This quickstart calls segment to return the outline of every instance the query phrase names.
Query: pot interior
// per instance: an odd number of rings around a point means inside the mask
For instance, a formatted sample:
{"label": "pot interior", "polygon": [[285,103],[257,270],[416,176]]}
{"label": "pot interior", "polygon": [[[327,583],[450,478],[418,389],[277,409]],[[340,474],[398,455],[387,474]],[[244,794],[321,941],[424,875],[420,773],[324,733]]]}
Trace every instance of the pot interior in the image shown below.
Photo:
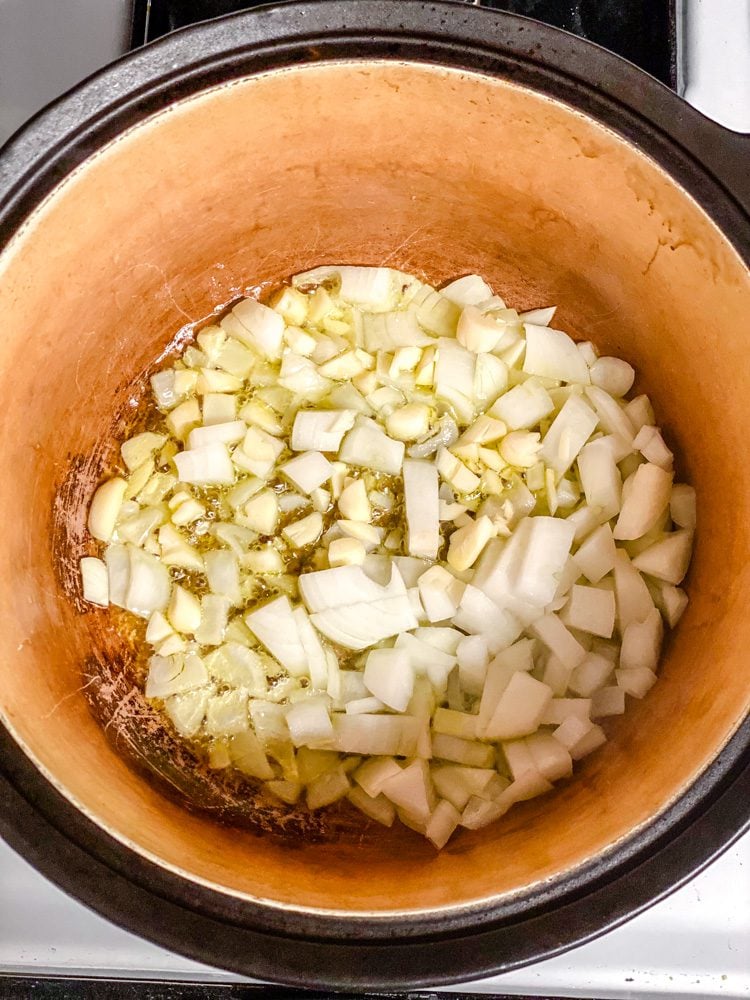
{"label": "pot interior", "polygon": [[[571,108],[501,80],[418,64],[363,62],[310,65],[240,80],[177,104],[128,132],[86,162],[49,197],[0,257],[1,364],[0,487],[5,572],[0,583],[4,627],[0,639],[0,715],[30,756],[82,810],[122,841],[175,870],[228,892],[297,907],[364,913],[456,906],[516,891],[576,868],[650,821],[709,764],[748,711],[750,700],[748,589],[750,585],[750,466],[742,459],[750,413],[750,371],[743,334],[750,311],[750,279],[736,253],[699,207],[645,155]],[[651,394],[682,475],[698,489],[699,527],[689,583],[690,607],[668,647],[657,686],[607,728],[612,738],[551,795],[523,805],[486,831],[460,833],[438,856],[420,836],[340,820],[332,835],[282,838],[224,827],[173,802],[125,761],[142,753],[152,723],[121,674],[128,654],[109,613],[82,606],[74,587],[77,559],[92,548],[84,530],[86,503],[93,484],[106,472],[112,423],[127,424],[143,386],[142,376],[183,325],[200,320],[250,287],[274,282],[311,265],[337,262],[390,264],[438,282],[469,271],[481,272],[513,307],[526,308],[557,303],[559,326],[636,365],[640,389]],[[108,721],[106,734],[90,709],[92,700]]]}

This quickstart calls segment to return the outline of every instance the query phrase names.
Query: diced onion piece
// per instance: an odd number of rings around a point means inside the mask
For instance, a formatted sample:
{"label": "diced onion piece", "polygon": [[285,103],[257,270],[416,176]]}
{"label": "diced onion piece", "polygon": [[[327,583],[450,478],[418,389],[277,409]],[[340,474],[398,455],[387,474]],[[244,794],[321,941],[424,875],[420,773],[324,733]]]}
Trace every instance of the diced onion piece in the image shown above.
{"label": "diced onion piece", "polygon": [[[589,652],[580,664],[574,668],[571,674],[568,686],[574,693],[580,695],[582,699],[587,699],[608,682],[611,676],[613,668],[612,662],[601,654]],[[560,722],[562,719],[550,719],[551,722]]]}
{"label": "diced onion piece", "polygon": [[291,448],[295,451],[307,451],[330,452],[338,451],[344,434],[353,427],[356,414],[350,410],[301,410],[296,413],[292,431]]}
{"label": "diced onion piece", "polygon": [[319,512],[313,512],[307,516],[299,520],[286,525],[282,530],[283,537],[295,548],[302,548],[317,541],[323,529],[323,518]]}
{"label": "diced onion piece", "polygon": [[366,816],[387,827],[392,826],[396,816],[395,807],[383,794],[373,798],[365,793],[361,788],[352,787],[347,795],[349,801]]}
{"label": "diced onion piece", "polygon": [[469,694],[476,695],[481,694],[485,681],[489,659],[489,652],[486,639],[480,635],[474,635],[461,638],[457,648],[457,657],[459,669],[459,677],[461,688]]}
{"label": "diced onion piece", "polygon": [[524,326],[526,335],[526,350],[523,369],[526,373],[567,382],[587,384],[590,382],[589,368],[573,340],[564,332],[526,322]]}
{"label": "diced onion piece", "polygon": [[128,549],[130,564],[130,569],[124,603],[125,608],[140,617],[148,618],[155,611],[164,611],[170,598],[171,581],[167,567],[156,556],[130,545]]}
{"label": "diced onion piece", "polygon": [[574,557],[575,563],[583,574],[593,584],[599,583],[614,567],[616,560],[616,548],[611,528],[606,522],[590,534],[577,550]]}
{"label": "diced onion piece", "polygon": [[447,688],[447,682],[448,676],[456,663],[455,657],[441,650],[436,649],[426,642],[408,633],[404,632],[398,636],[395,645],[396,649],[404,652],[407,656],[412,669],[417,676],[426,676],[437,693],[444,694]]}
{"label": "diced onion piece", "polygon": [[219,370],[204,367],[200,369],[200,374],[196,386],[196,392],[199,394],[232,392],[236,392],[240,390],[242,386],[242,379]]}
{"label": "diced onion piece", "polygon": [[418,581],[418,586],[420,597],[429,621],[434,622],[449,619],[456,613],[464,589],[464,585],[440,565],[435,565],[421,575]]}
{"label": "diced onion piece", "polygon": [[452,619],[455,625],[472,635],[480,635],[485,639],[490,653],[494,653],[512,643],[519,636],[523,627],[517,618],[505,608],[501,608],[477,587],[470,584],[465,587],[461,597],[458,610]]}
{"label": "diced onion piece", "polygon": [[451,403],[457,393],[470,402],[473,393],[476,356],[455,340],[444,337],[438,341],[434,380],[436,394]]}
{"label": "diced onion piece", "polygon": [[161,561],[168,566],[176,566],[184,569],[202,572],[204,568],[203,558],[197,550],[187,542],[174,525],[165,524],[159,529],[158,540],[161,552]]}
{"label": "diced onion piece", "polygon": [[646,460],[668,471],[672,468],[674,455],[666,445],[658,428],[654,427],[644,426],[640,430],[633,441],[633,447],[641,452]]}
{"label": "diced onion piece", "polygon": [[251,631],[277,660],[294,676],[300,676],[308,673],[308,659],[298,632],[297,626],[289,600],[286,596],[281,596],[245,615],[245,622]]}
{"label": "diced onion piece", "polygon": [[399,772],[401,768],[400,764],[392,758],[374,758],[366,761],[354,771],[353,777],[367,795],[371,797],[377,797],[381,793],[384,783]]}
{"label": "diced onion piece", "polygon": [[402,596],[386,598],[367,603],[349,604],[343,607],[329,608],[311,615],[311,621],[320,632],[332,641],[350,649],[362,649],[375,644],[382,640],[417,627],[417,622],[408,594]]}
{"label": "diced onion piece", "polygon": [[339,293],[343,299],[360,306],[365,306],[371,309],[389,309],[393,305],[394,289],[394,273],[390,268],[377,267],[341,266],[336,268],[340,283]]}
{"label": "diced onion piece", "polygon": [[461,821],[461,814],[448,800],[441,800],[432,813],[426,826],[425,835],[438,850],[444,847]]}
{"label": "diced onion piece", "polygon": [[587,755],[606,741],[606,737],[601,727],[590,722],[583,721],[574,717],[570,717],[553,732],[552,736],[565,747],[574,761],[578,760]]}
{"label": "diced onion piece", "polygon": [[428,285],[421,285],[416,288],[409,304],[410,308],[415,309],[417,318],[421,326],[438,336],[455,338],[456,327],[460,313],[459,307],[447,297]]}
{"label": "diced onion piece", "polygon": [[241,329],[236,330],[235,335],[249,346],[257,350],[266,357],[273,360],[280,358],[285,324],[283,317],[272,309],[258,302],[254,299],[248,298],[236,304],[232,310],[232,314],[239,322]]}
{"label": "diced onion piece", "polygon": [[432,755],[436,758],[478,768],[488,768],[493,766],[495,761],[495,748],[485,743],[467,740],[444,734],[434,733],[432,737]]}
{"label": "diced onion piece", "polygon": [[145,694],[148,699],[158,698],[164,699],[172,695],[184,693],[202,687],[208,683],[209,677],[202,660],[194,653],[186,656],[165,657],[158,655],[152,656],[149,661],[149,670],[146,683]]}
{"label": "diced onion piece", "polygon": [[403,481],[407,530],[407,544],[409,553],[413,556],[436,559],[441,542],[439,527],[438,472],[434,465],[423,460],[408,459],[403,462]]}
{"label": "diced onion piece", "polygon": [[536,425],[554,410],[554,404],[546,389],[534,378],[529,378],[500,397],[491,408],[490,413],[504,422],[509,430],[521,430],[528,429]]}
{"label": "diced onion piece", "polygon": [[696,495],[694,487],[684,484],[675,484],[672,488],[670,503],[670,515],[675,524],[679,527],[694,531],[696,524]]}
{"label": "diced onion piece", "polygon": [[464,306],[458,321],[456,337],[458,342],[466,349],[476,354],[489,353],[499,346],[505,346],[502,342],[506,339],[507,333],[505,324],[497,321],[491,314],[485,314],[475,305],[468,304]]}
{"label": "diced onion piece", "polygon": [[186,483],[200,485],[232,485],[235,480],[235,473],[229,453],[225,444],[218,442],[204,446],[195,448],[176,454],[174,459],[180,481]]}
{"label": "diced onion piece", "polygon": [[309,611],[317,612],[350,604],[369,603],[384,599],[406,595],[406,588],[398,569],[394,566],[391,571],[388,584],[383,587],[370,578],[361,567],[342,567],[302,574],[299,578],[300,593]]}
{"label": "diced onion piece", "polygon": [[333,471],[331,464],[320,452],[309,451],[294,458],[280,466],[279,471],[297,488],[308,495],[321,486],[330,479]]}
{"label": "diced onion piece", "polygon": [[634,475],[632,486],[624,497],[621,511],[614,529],[614,539],[619,540],[638,539],[654,527],[670,502],[672,486],[672,474],[652,463],[647,463],[638,467]]}
{"label": "diced onion piece", "polygon": [[646,668],[655,672],[658,664],[663,636],[662,618],[658,610],[654,609],[643,622],[631,622],[625,629],[622,636],[622,644],[620,654],[620,665],[621,669]]}
{"label": "diced onion piece", "polygon": [[165,709],[179,735],[189,738],[195,736],[201,727],[206,713],[210,692],[202,689],[190,692],[172,696],[165,701]]}
{"label": "diced onion piece", "polygon": [[520,313],[520,319],[525,323],[529,323],[540,326],[548,326],[554,317],[557,310],[556,306],[546,307],[530,310]]}
{"label": "diced onion piece", "polygon": [[681,588],[659,581],[655,586],[656,602],[663,614],[667,624],[670,628],[674,628],[682,616],[688,604],[688,596]]}
{"label": "diced onion piece", "polygon": [[622,359],[611,357],[602,357],[595,360],[591,367],[591,383],[615,397],[624,397],[632,387],[635,377],[635,372],[632,366]]}
{"label": "diced onion piece", "polygon": [[484,768],[475,768],[452,764],[442,764],[433,767],[431,772],[434,785],[437,792],[442,798],[448,800],[457,810],[462,810],[473,795],[481,796],[499,775],[494,769]]}
{"label": "diced onion piece", "polygon": [[239,442],[245,437],[247,427],[244,421],[238,420],[225,423],[219,423],[206,426],[193,428],[188,435],[188,449],[192,450],[215,443],[232,444]]}
{"label": "diced onion piece", "polygon": [[455,736],[465,739],[476,739],[478,735],[477,730],[478,717],[473,714],[441,707],[438,707],[433,716],[433,728],[434,732]]}
{"label": "diced onion piece", "polygon": [[290,352],[283,356],[278,382],[281,387],[298,394],[306,400],[316,401],[324,397],[332,385],[331,381],[320,374],[318,368],[311,359]]}
{"label": "diced onion piece", "polygon": [[589,506],[600,508],[602,512],[602,518],[608,519],[619,512],[621,499],[622,479],[614,457],[606,439],[597,439],[584,446],[578,456],[578,467],[580,480]]}
{"label": "diced onion piece", "polygon": [[227,597],[211,594],[201,597],[201,622],[195,633],[195,638],[198,643],[205,645],[218,646],[224,641],[228,620],[229,612],[231,605]]}
{"label": "diced onion piece", "polygon": [[591,700],[591,716],[593,719],[623,714],[625,710],[625,692],[620,686],[602,687],[593,694]]}
{"label": "diced onion piece", "polygon": [[131,472],[138,468],[152,456],[154,452],[162,448],[167,440],[165,435],[152,432],[143,432],[124,442],[121,448],[121,455],[126,466]]}
{"label": "diced onion piece", "polygon": [[597,426],[598,418],[592,409],[579,396],[571,396],[563,406],[544,437],[539,457],[560,476],[564,475],[576,459],[579,453]]}
{"label": "diced onion piece", "polygon": [[618,548],[614,569],[614,579],[617,608],[617,623],[621,634],[632,621],[644,621],[653,609],[654,605],[647,586],[638,569],[634,567],[625,551]]}
{"label": "diced onion piece", "polygon": [[309,698],[291,706],[285,715],[292,741],[295,746],[309,745],[319,747],[325,744],[334,742],[334,732],[329,713],[324,700],[320,698]]}
{"label": "diced onion piece", "polygon": [[[225,709],[228,718],[233,707],[238,714],[234,724],[239,730],[232,738],[230,744],[230,752],[233,764],[244,774],[266,781],[271,780],[275,777],[274,772],[268,761],[263,745],[256,734],[248,730],[246,726],[241,729],[242,711],[239,702],[235,707],[228,703]],[[248,710],[245,706],[245,716]]]}
{"label": "diced onion piece", "polygon": [[341,519],[335,522],[335,526],[343,532],[346,536],[354,538],[362,542],[366,549],[369,551],[378,547],[383,541],[386,530],[380,527],[359,521],[354,521],[346,519]]}
{"label": "diced onion piece", "polygon": [[364,680],[366,686],[373,695],[390,708],[398,712],[405,712],[412,695],[414,683],[414,674],[410,664],[408,655],[401,649],[373,649],[368,655],[365,663]]}
{"label": "diced onion piece", "polygon": [[563,664],[572,668],[576,667],[586,657],[586,650],[564,625],[556,614],[548,614],[534,622],[531,628],[532,632],[558,657]]}
{"label": "diced onion piece", "polygon": [[174,635],[174,630],[162,612],[153,612],[149,620],[146,632],[146,640],[152,644],[157,644]]}
{"label": "diced onion piece", "polygon": [[421,822],[426,823],[435,806],[435,797],[428,764],[422,760],[416,760],[383,782],[382,793],[393,803]]}
{"label": "diced onion piece", "polygon": [[485,728],[484,737],[495,740],[513,739],[532,733],[539,727],[543,714],[552,698],[552,691],[544,684],[523,671],[516,671],[510,679],[498,702],[497,706]]}
{"label": "diced onion piece", "polygon": [[244,523],[251,529],[265,535],[273,534],[277,524],[279,515],[279,503],[277,495],[272,490],[263,490],[248,500],[243,509],[244,517]]}
{"label": "diced onion piece", "polygon": [[461,307],[469,305],[477,306],[493,296],[493,292],[489,285],[478,274],[470,274],[454,280],[440,289],[440,293],[452,302]]}
{"label": "diced onion piece", "polygon": [[648,396],[641,395],[631,400],[623,409],[628,418],[634,430],[634,433],[641,429],[644,425],[654,425],[655,421],[654,411]]}
{"label": "diced onion piece", "polygon": [[351,429],[345,437],[339,451],[339,457],[341,461],[357,467],[362,467],[392,475],[398,475],[401,471],[405,448],[404,444],[389,437],[374,423],[363,421]]}
{"label": "diced onion piece", "polygon": [[538,732],[529,736],[524,741],[535,767],[544,778],[551,782],[570,776],[572,772],[572,759],[566,748],[549,733]]}
{"label": "diced onion piece", "polygon": [[197,399],[193,398],[182,403],[173,410],[166,419],[167,426],[171,434],[182,441],[187,437],[191,429],[200,423],[201,417],[200,406]]}
{"label": "diced onion piece", "polygon": [[638,554],[633,561],[633,566],[641,572],[673,585],[679,584],[687,573],[692,551],[692,532],[683,529],[668,534]]}
{"label": "diced onion piece", "polygon": [[576,584],[572,587],[568,601],[560,614],[561,620],[570,628],[606,638],[612,637],[615,621],[615,594],[610,590]]}
{"label": "diced onion piece", "polygon": [[215,594],[226,597],[235,607],[241,603],[241,597],[239,567],[237,557],[230,551],[222,549],[207,551],[204,557],[205,570],[210,590]]}
{"label": "diced onion piece", "polygon": [[587,397],[594,407],[601,426],[607,434],[611,434],[625,442],[631,448],[635,431],[632,423],[628,416],[626,411],[617,400],[601,389],[595,386],[588,386],[585,391]]}
{"label": "diced onion piece", "polygon": [[657,678],[655,673],[646,667],[637,667],[619,669],[615,671],[617,685],[627,694],[639,699],[644,697],[656,682]]}
{"label": "diced onion piece", "polygon": [[420,727],[419,719],[406,715],[363,715],[351,716],[336,714],[332,717],[335,736],[336,747],[340,752],[373,756],[413,756],[416,750]]}
{"label": "diced onion piece", "polygon": [[104,542],[109,542],[112,537],[121,505],[123,501],[127,487],[126,481],[119,477],[115,477],[101,484],[96,491],[90,504],[88,518],[88,530],[94,538]]}
{"label": "diced onion piece", "polygon": [[236,419],[237,397],[230,394],[217,393],[213,394],[204,394],[202,408],[203,424],[206,426],[231,422]]}

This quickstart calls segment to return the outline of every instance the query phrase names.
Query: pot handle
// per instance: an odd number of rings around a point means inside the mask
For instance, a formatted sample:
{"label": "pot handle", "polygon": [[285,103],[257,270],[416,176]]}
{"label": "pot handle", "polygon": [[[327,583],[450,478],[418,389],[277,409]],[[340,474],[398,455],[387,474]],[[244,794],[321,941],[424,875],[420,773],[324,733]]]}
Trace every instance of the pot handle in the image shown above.
{"label": "pot handle", "polygon": [[698,112],[697,133],[698,155],[750,215],[750,136],[746,130],[750,129],[750,17],[740,15],[738,4],[738,17],[718,16],[712,4],[688,3],[678,0],[677,14],[678,49],[683,54],[678,69],[678,92]]}
{"label": "pot handle", "polygon": [[750,218],[750,134],[734,131],[708,118],[700,112],[695,111],[695,123],[696,127],[692,135],[686,138],[691,150],[704,166],[706,166]]}
{"label": "pot handle", "polygon": [[[741,122],[740,111],[725,100],[725,93],[744,95],[750,101],[750,19],[719,18],[711,4],[687,3],[682,0],[675,0],[674,29],[677,35],[678,59],[676,89],[685,102],[683,114],[662,124],[712,175],[750,218],[750,135],[726,126]],[[507,4],[493,0],[463,0],[473,6],[507,9]],[[717,56],[717,65],[706,65],[706,53]],[[697,48],[696,41],[711,37],[711,45]],[[524,13],[517,3],[510,7],[517,13]]]}

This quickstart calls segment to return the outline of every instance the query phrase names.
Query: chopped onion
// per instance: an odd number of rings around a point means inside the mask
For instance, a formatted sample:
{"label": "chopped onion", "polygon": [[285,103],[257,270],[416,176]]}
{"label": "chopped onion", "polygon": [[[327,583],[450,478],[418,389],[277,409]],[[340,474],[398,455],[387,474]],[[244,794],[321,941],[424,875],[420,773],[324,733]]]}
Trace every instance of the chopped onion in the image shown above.
{"label": "chopped onion", "polygon": [[280,466],[280,472],[297,488],[309,495],[330,479],[333,471],[331,464],[319,451],[309,451],[294,458]]}
{"label": "chopped onion", "polygon": [[208,757],[211,768],[229,768],[262,783],[277,807],[320,809],[342,800],[387,827],[397,818],[441,849],[459,826],[477,830],[504,815],[514,804],[545,793],[607,739],[597,722],[624,713],[628,696],[641,698],[656,681],[664,626],[675,627],[689,599],[678,585],[688,569],[696,521],[695,490],[673,480],[673,459],[646,395],[627,400],[635,375],[632,366],[550,327],[555,308],[515,312],[477,274],[461,277],[440,291],[392,268],[333,265],[298,275],[264,304],[246,297],[217,322],[204,326],[171,368],[152,376],[159,417],[120,446],[121,468],[94,494],[88,524],[104,559],[86,556],[80,562],[84,600],[117,605],[149,620],[144,634],[151,656],[144,690],[178,735]]}
{"label": "chopped onion", "polygon": [[295,451],[334,452],[338,450],[345,433],[352,428],[356,414],[351,410],[299,410],[295,417],[291,439],[291,448]]}
{"label": "chopped onion", "polygon": [[492,289],[478,274],[470,274],[454,280],[440,289],[440,293],[458,306],[463,307],[470,305],[476,306],[490,298],[493,294]]}
{"label": "chopped onion", "polygon": [[308,673],[308,659],[297,629],[296,623],[290,603],[286,595],[275,599],[245,616],[245,623],[269,651],[294,677]]}
{"label": "chopped onion", "polygon": [[249,346],[254,348],[270,359],[280,358],[285,324],[283,318],[273,310],[253,299],[244,299],[232,308],[232,314],[239,321],[240,327],[236,329],[235,335]]}
{"label": "chopped onion", "polygon": [[202,485],[232,485],[235,480],[235,471],[226,444],[219,442],[215,442],[210,444],[184,451],[174,456],[174,460],[181,482]]}
{"label": "chopped onion", "polygon": [[528,374],[569,382],[586,384],[590,382],[589,368],[573,340],[564,332],[525,322],[526,348],[523,370]]}
{"label": "chopped onion", "polygon": [[361,422],[348,432],[342,443],[339,453],[340,460],[351,465],[368,468],[391,475],[396,475],[401,471],[405,448],[404,444],[389,437],[376,425],[369,422]]}

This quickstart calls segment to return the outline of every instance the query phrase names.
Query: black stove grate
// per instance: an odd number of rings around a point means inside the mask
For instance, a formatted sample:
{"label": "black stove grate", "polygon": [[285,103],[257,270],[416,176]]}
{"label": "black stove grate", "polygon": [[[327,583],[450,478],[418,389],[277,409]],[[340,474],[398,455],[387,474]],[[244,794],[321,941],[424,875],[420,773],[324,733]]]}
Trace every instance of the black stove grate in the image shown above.
{"label": "black stove grate", "polygon": [[[532,17],[590,40],[626,58],[670,86],[675,87],[677,82],[676,33],[676,0],[481,0],[481,5]],[[135,0],[134,11],[133,47],[160,37],[174,30],[196,22],[260,5],[269,0]]]}

